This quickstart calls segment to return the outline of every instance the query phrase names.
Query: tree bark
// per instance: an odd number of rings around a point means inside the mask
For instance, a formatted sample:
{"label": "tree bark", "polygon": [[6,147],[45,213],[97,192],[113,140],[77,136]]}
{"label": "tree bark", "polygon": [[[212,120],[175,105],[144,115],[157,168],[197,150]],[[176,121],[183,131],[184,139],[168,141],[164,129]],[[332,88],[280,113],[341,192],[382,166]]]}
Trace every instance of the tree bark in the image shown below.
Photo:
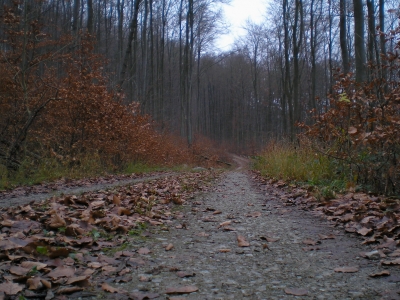
{"label": "tree bark", "polygon": [[342,59],[342,63],[343,71],[344,73],[348,73],[350,69],[349,58],[348,46],[347,39],[347,13],[346,0],[340,0],[340,43]]}
{"label": "tree bark", "polygon": [[353,0],[354,10],[354,28],[355,44],[354,42],[355,50],[356,77],[356,81],[360,83],[366,81],[366,65],[365,67],[366,59],[365,40],[364,35],[365,31],[364,30],[364,20],[363,5],[362,0]]}

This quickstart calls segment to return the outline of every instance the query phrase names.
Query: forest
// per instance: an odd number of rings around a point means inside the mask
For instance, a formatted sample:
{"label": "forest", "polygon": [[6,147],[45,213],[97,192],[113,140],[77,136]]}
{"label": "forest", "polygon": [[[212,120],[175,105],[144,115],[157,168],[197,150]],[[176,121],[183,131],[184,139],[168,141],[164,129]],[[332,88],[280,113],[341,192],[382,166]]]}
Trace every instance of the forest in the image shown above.
{"label": "forest", "polygon": [[114,171],[132,162],[151,162],[157,164],[175,164],[194,159],[219,160],[225,151],[255,155],[272,142],[284,140],[298,144],[311,143],[314,152],[333,158],[337,164],[336,172],[345,172],[358,182],[365,182],[388,192],[397,190],[396,185],[400,183],[398,162],[399,150],[399,5],[397,1],[372,0],[334,1],[312,0],[273,0],[265,8],[265,22],[261,24],[246,22],[246,35],[237,40],[230,51],[220,51],[214,44],[228,29],[222,9],[230,0],[59,0],[2,0],[0,11],[0,69],[0,173],[3,178],[22,169],[27,170],[58,164],[72,168],[97,159]]}

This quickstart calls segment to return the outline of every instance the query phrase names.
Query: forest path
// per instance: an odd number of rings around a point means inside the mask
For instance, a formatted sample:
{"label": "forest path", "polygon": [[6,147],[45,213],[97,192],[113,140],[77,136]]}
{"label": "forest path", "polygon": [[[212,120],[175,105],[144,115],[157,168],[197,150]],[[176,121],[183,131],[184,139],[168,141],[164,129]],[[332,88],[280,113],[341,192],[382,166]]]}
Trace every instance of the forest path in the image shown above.
{"label": "forest path", "polygon": [[[151,237],[138,241],[140,247],[150,249],[150,253],[141,255],[142,262],[138,265],[132,281],[118,286],[142,299],[146,295],[151,296],[155,293],[161,295],[156,299],[338,299],[398,299],[400,272],[398,267],[389,268],[391,276],[373,278],[368,275],[384,270],[378,260],[370,260],[360,257],[360,251],[372,251],[371,246],[361,245],[361,240],[356,236],[335,228],[333,223],[297,208],[284,206],[278,199],[283,192],[269,185],[263,191],[252,182],[250,176],[244,172],[232,171],[222,176],[212,192],[205,193],[177,208],[182,210],[181,218],[174,218],[169,232],[156,232]],[[240,234],[249,243],[249,247],[239,247],[237,238]],[[342,266],[344,271],[350,271],[353,267],[359,270],[354,273],[340,273],[333,270]],[[318,245],[312,246],[302,243],[308,239],[309,244],[313,241],[319,241]],[[173,249],[166,251],[167,244],[173,244]],[[224,222],[232,222],[224,226],[220,226]],[[332,239],[325,239],[329,234]]]}

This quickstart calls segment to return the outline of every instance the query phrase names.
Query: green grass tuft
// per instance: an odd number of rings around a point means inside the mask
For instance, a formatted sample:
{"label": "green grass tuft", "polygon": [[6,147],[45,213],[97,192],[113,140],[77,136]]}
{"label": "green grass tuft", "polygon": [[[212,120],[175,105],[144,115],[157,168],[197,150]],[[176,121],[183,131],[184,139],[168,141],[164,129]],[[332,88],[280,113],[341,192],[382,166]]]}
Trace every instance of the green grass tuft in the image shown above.
{"label": "green grass tuft", "polygon": [[302,147],[294,147],[291,143],[273,143],[267,146],[265,150],[258,156],[254,160],[253,167],[260,172],[263,176],[276,179],[307,184],[316,187],[320,196],[326,198],[333,198],[336,192],[344,190],[346,186],[346,175],[338,170],[341,170],[338,161],[323,155],[316,152],[310,147],[306,145]]}

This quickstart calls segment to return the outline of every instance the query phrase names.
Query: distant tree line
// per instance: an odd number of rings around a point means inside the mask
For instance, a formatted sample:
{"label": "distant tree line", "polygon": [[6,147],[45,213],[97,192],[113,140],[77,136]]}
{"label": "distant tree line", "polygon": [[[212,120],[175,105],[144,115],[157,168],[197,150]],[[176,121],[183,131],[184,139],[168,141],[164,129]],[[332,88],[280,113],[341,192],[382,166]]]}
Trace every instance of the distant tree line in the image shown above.
{"label": "distant tree line", "polygon": [[[204,135],[218,141],[227,143],[237,150],[257,149],[271,138],[294,137],[299,130],[296,124],[302,122],[311,124],[310,111],[321,114],[329,108],[328,94],[332,91],[335,81],[335,73],[352,72],[359,82],[369,80],[374,76],[367,67],[368,62],[384,65],[388,62],[382,59],[387,52],[394,51],[394,44],[382,34],[388,34],[398,26],[399,6],[397,1],[370,0],[336,1],[310,0],[274,0],[266,10],[267,15],[264,24],[246,23],[247,35],[236,42],[232,50],[222,53],[216,50],[214,44],[219,35],[225,30],[220,6],[230,0],[57,0],[23,0],[19,1],[1,0],[1,16],[10,7],[25,20],[24,24],[36,24],[38,41],[44,37],[59,40],[67,36],[73,37],[69,44],[48,45],[40,50],[44,56],[49,49],[73,53],[84,33],[89,34],[95,46],[94,51],[104,56],[103,74],[107,76],[109,88],[124,94],[124,103],[138,102],[143,112],[151,115],[161,131],[170,130],[178,133],[187,140],[188,146],[192,145],[197,134]],[[391,73],[382,67],[379,74],[384,78],[394,79],[398,74]],[[61,77],[64,70],[59,62],[54,62],[53,66]],[[0,38],[4,40],[7,36],[4,25],[0,31]],[[5,41],[0,44],[3,51],[11,50]]]}

